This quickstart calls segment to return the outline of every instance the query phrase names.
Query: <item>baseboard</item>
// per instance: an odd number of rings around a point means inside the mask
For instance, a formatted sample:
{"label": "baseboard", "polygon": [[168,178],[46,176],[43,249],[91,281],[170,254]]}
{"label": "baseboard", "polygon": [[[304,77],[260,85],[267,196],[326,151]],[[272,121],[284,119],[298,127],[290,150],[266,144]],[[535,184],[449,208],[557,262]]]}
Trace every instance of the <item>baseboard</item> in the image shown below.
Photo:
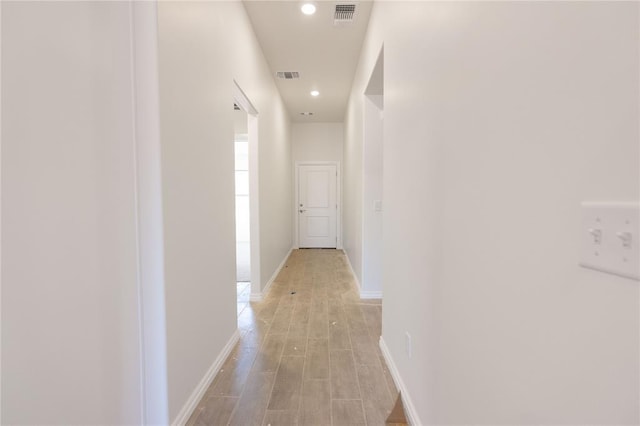
{"label": "baseboard", "polygon": [[346,250],[343,250],[347,263],[348,266],[350,271],[353,276],[357,286],[360,293],[362,293],[362,287],[360,282],[353,268]]}
{"label": "baseboard", "polygon": [[367,291],[363,290],[362,286],[353,268],[348,255],[346,251],[343,250],[345,254],[346,260],[350,271],[353,276],[359,291],[360,297],[362,299],[382,299],[383,295],[382,291]]}
{"label": "baseboard", "polygon": [[420,425],[424,424],[420,419],[414,405],[410,395],[401,377],[385,342],[381,335],[379,342],[379,345],[385,360],[396,386],[402,395],[402,402],[407,419],[411,425]]}
{"label": "baseboard", "polygon": [[291,248],[285,256],[278,267],[276,269],[262,291],[258,293],[251,293],[250,298],[250,302],[260,302],[265,298],[269,291],[273,283],[282,269],[284,267],[294,248]]}
{"label": "baseboard", "polygon": [[383,295],[382,291],[365,291],[361,290],[360,293],[360,298],[363,299],[382,299]]}
{"label": "baseboard", "polygon": [[185,425],[196,408],[218,372],[240,338],[239,330],[236,330],[195,389],[183,407],[172,423],[172,425],[177,426]]}

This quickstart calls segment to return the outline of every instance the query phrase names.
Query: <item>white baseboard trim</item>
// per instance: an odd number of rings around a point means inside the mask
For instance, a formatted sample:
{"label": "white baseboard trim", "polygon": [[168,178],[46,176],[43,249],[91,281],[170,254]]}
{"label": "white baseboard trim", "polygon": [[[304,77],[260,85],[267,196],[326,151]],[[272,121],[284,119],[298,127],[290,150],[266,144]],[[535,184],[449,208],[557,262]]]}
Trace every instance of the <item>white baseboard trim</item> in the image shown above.
{"label": "white baseboard trim", "polygon": [[383,295],[382,291],[365,291],[361,290],[360,293],[360,298],[363,299],[382,299]]}
{"label": "white baseboard trim", "polygon": [[423,425],[423,424],[419,417],[409,393],[401,377],[385,342],[381,335],[379,342],[379,345],[388,368],[399,391],[401,392],[403,405],[407,419],[410,425]]}
{"label": "white baseboard trim", "polygon": [[180,426],[185,425],[191,416],[218,372],[240,338],[240,334],[238,330],[236,330],[213,363],[193,392],[185,404],[172,423],[173,426]]}
{"label": "white baseboard trim", "polygon": [[362,293],[362,287],[360,282],[354,270],[350,261],[350,259],[346,250],[343,250],[344,252],[348,267],[353,276],[359,291]]}
{"label": "white baseboard trim", "polygon": [[354,270],[347,252],[343,250],[344,251],[348,266],[351,272],[358,287],[361,300],[362,299],[382,299],[383,295],[382,291],[367,291],[363,290],[362,286]]}
{"label": "white baseboard trim", "polygon": [[258,293],[251,293],[250,298],[250,302],[260,302],[265,298],[269,291],[273,283],[282,269],[284,267],[294,248],[291,248],[285,256],[278,267],[276,269],[262,291]]}

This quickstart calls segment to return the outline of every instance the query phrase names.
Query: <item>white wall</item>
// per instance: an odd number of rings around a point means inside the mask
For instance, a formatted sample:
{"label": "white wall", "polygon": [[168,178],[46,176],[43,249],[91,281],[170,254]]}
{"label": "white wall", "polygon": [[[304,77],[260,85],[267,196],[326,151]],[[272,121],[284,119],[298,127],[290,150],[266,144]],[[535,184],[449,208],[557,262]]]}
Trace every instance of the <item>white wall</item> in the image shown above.
{"label": "white wall", "polygon": [[139,316],[137,283],[134,112],[132,85],[131,17],[128,3],[66,3],[2,2],[2,393],[2,424],[142,424]]}
{"label": "white wall", "polygon": [[241,2],[160,2],[159,7],[161,124],[162,135],[165,224],[169,389],[170,417],[174,419],[236,329],[235,295],[234,159],[233,80],[237,82],[259,112],[259,159],[260,189],[259,199],[261,227],[259,236],[261,281],[264,286],[291,247],[291,148],[289,134],[289,120]]}
{"label": "white wall", "polygon": [[292,155],[293,161],[342,161],[343,149],[344,128],[342,123],[294,123],[291,125]]}
{"label": "white wall", "polygon": [[[344,129],[343,166],[343,246],[358,282],[362,283],[362,265],[363,249],[362,245],[363,211],[363,138],[362,107],[361,103],[365,87],[358,87],[359,80],[355,80],[345,117]],[[361,76],[363,66],[360,64],[357,76]]]}
{"label": "white wall", "polygon": [[[345,200],[352,206],[345,221],[347,239],[357,251],[357,212],[360,169],[362,94],[383,42],[385,50],[384,176],[384,283],[383,336],[422,424],[636,424],[640,422],[639,357],[639,282],[578,268],[580,201],[638,201],[640,190],[639,168],[638,3],[538,3],[378,2],[374,7],[348,110],[345,143]],[[405,352],[404,332],[412,335],[413,354],[410,359]]]}

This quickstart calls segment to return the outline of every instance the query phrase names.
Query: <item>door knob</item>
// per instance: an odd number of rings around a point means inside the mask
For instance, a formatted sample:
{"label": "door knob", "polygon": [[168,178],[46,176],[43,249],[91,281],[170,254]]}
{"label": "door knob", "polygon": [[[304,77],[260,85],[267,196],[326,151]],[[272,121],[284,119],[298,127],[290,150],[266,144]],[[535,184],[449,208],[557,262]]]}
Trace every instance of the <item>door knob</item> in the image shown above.
{"label": "door knob", "polygon": [[302,213],[306,211],[305,209],[300,209],[299,212]]}

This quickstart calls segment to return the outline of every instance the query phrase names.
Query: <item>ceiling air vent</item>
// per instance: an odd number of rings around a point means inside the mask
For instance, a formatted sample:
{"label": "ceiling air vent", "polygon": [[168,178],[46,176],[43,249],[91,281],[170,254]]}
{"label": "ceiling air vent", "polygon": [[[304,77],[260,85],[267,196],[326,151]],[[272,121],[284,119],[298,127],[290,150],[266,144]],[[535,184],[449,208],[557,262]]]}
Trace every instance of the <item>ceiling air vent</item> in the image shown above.
{"label": "ceiling air vent", "polygon": [[335,5],[334,20],[334,25],[346,24],[353,22],[356,9],[356,4],[352,3],[341,3]]}
{"label": "ceiling air vent", "polygon": [[289,71],[288,72],[284,71],[277,71],[276,74],[277,78],[286,80],[299,79],[300,77],[299,72]]}

